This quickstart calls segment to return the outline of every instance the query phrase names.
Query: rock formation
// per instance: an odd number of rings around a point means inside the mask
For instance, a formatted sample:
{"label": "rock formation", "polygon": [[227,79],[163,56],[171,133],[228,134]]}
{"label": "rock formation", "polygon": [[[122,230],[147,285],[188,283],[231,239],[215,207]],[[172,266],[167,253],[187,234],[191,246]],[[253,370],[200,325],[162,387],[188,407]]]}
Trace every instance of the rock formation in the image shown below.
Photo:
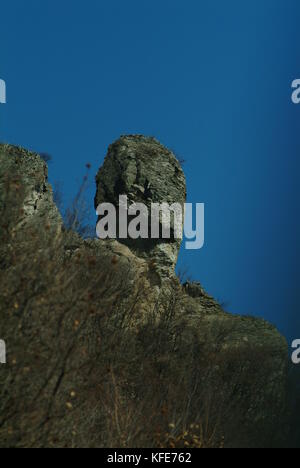
{"label": "rock formation", "polygon": [[[150,217],[152,203],[167,203],[171,205],[178,202],[183,208],[186,198],[185,176],[179,163],[172,152],[168,150],[155,139],[132,135],[122,137],[109,147],[107,156],[96,177],[97,189],[95,200],[95,209],[100,203],[109,202],[118,208],[120,195],[127,195],[129,205],[133,203],[142,203],[148,208]],[[172,217],[171,232],[171,240],[161,239],[156,240],[146,239],[131,240],[127,239],[119,239],[120,243],[124,243],[139,256],[154,260],[167,275],[173,274],[177,261],[181,241],[174,238],[174,221]],[[149,218],[149,227],[152,222]]]}
{"label": "rock formation", "polygon": [[1,145],[0,162],[0,206],[2,211],[7,201],[7,193],[11,193],[14,189],[14,195],[23,189],[22,198],[22,204],[19,208],[18,220],[14,228],[19,230],[26,224],[36,225],[47,220],[50,228],[60,229],[62,225],[62,220],[57,208],[53,202],[53,196],[52,189],[47,180],[47,176],[48,172],[46,164],[38,155],[20,148],[7,145]]}
{"label": "rock formation", "polygon": [[[197,283],[187,283],[182,287],[174,274],[181,241],[133,242],[91,239],[84,241],[76,233],[66,232],[52,198],[52,190],[47,181],[47,167],[38,155],[7,145],[0,145],[0,338],[6,340],[8,365],[0,367],[0,446],[51,446],[134,446],[155,444],[149,434],[142,439],[143,430],[135,432],[128,422],[130,411],[147,414],[148,425],[174,423],[183,428],[193,418],[204,419],[208,416],[220,430],[218,443],[228,446],[261,446],[278,442],[283,431],[286,390],[287,343],[274,327],[263,320],[229,314]],[[141,201],[148,205],[152,202],[185,203],[186,194],[184,173],[174,155],[154,139],[141,136],[125,136],[109,147],[108,154],[96,178],[97,188],[95,203],[110,202],[117,205],[119,194],[127,195],[131,202]],[[125,400],[127,417],[113,425],[116,401],[121,407]],[[127,424],[120,435],[120,424]],[[168,447],[169,441],[156,443]],[[161,400],[151,400],[160,394]]]}

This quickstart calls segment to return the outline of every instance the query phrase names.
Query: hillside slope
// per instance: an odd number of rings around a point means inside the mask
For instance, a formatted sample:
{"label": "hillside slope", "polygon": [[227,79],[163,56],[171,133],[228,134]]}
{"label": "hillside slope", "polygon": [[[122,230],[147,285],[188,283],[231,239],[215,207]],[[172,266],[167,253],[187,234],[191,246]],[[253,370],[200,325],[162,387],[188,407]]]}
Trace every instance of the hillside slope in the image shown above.
{"label": "hillside slope", "polygon": [[[47,166],[38,155],[10,145],[0,145],[0,338],[6,340],[8,364],[0,366],[0,447],[178,447],[185,446],[208,447],[265,447],[279,444],[283,434],[286,395],[287,343],[275,328],[261,319],[230,315],[196,283],[190,283],[182,286],[174,273],[180,244],[177,240],[152,242],[82,239],[76,234],[65,230],[61,217],[53,201],[52,190],[47,180]],[[125,136],[112,145],[96,179],[97,187],[95,204],[106,201],[115,203],[119,195],[125,193],[131,201],[163,201],[184,203],[186,194],[184,174],[174,155],[155,140],[140,136]]]}

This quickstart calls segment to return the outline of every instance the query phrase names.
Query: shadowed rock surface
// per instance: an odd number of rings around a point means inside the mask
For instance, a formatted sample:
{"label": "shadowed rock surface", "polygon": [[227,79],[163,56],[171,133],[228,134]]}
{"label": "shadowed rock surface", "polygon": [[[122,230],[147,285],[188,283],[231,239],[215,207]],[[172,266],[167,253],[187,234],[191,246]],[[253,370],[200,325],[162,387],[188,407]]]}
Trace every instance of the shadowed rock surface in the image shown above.
{"label": "shadowed rock surface", "polygon": [[[7,145],[0,145],[0,338],[7,342],[7,365],[0,366],[0,447],[175,447],[183,447],[185,442],[197,447],[259,447],[279,445],[284,437],[287,357],[287,343],[273,326],[263,320],[250,317],[234,316],[223,311],[221,306],[203,290],[200,283],[180,284],[174,270],[180,245],[179,241],[169,242],[126,244],[115,240],[83,240],[77,234],[66,231],[52,197],[52,190],[47,181],[47,166],[38,155]],[[126,136],[110,146],[106,159],[96,178],[97,188],[95,204],[106,202],[117,203],[119,194],[127,194],[130,201],[184,203],[186,194],[184,174],[174,155],[154,139],[140,136]]]}

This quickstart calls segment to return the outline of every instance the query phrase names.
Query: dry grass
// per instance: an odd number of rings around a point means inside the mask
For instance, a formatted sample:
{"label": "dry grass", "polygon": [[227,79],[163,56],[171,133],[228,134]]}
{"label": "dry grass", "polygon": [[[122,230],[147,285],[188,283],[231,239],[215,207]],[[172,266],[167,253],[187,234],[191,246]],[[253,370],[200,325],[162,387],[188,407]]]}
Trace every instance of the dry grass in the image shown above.
{"label": "dry grass", "polygon": [[128,326],[139,312],[138,302],[132,292],[132,271],[114,258],[99,255],[92,248],[76,248],[77,238],[66,233],[58,239],[54,238],[47,222],[38,226],[28,226],[15,230],[24,196],[20,179],[5,181],[6,192],[5,204],[1,206],[0,221],[1,242],[0,251],[0,336],[6,340],[8,351],[8,365],[0,367],[0,447],[149,447],[178,448],[185,447],[208,448],[229,445],[249,408],[254,374],[257,370],[257,361],[262,366],[263,356],[255,356],[249,364],[249,351],[245,345],[244,354],[233,352],[225,357],[220,352],[224,338],[231,330],[220,330],[219,340],[213,353],[191,333],[188,340],[183,335],[186,331],[184,318],[178,316],[176,298],[164,304],[160,319],[149,317],[148,322],[133,329]]}

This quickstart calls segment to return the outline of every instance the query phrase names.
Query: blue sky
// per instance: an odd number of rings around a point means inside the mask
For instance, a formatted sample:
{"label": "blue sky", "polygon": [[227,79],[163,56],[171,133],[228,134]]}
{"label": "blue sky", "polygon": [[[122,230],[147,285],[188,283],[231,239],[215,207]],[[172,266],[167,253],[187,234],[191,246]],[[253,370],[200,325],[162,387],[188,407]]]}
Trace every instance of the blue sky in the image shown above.
{"label": "blue sky", "polygon": [[[261,316],[277,325],[288,337],[300,338],[300,323],[298,310],[299,252],[299,201],[300,107],[291,103],[291,81],[300,77],[300,5],[298,0],[214,0],[181,1],[157,0],[100,1],[13,0],[1,3],[0,58],[0,77],[7,82],[7,104],[0,106],[0,140],[51,154],[50,180],[63,182],[66,199],[75,193],[87,162],[91,162],[94,175],[103,161],[108,145],[122,134],[139,133],[156,137],[187,161],[185,165],[189,201],[206,203],[206,244],[201,251],[181,251],[179,264],[188,267],[193,278],[199,280],[210,293],[226,303],[230,312]],[[91,188],[91,205],[95,191]]]}

